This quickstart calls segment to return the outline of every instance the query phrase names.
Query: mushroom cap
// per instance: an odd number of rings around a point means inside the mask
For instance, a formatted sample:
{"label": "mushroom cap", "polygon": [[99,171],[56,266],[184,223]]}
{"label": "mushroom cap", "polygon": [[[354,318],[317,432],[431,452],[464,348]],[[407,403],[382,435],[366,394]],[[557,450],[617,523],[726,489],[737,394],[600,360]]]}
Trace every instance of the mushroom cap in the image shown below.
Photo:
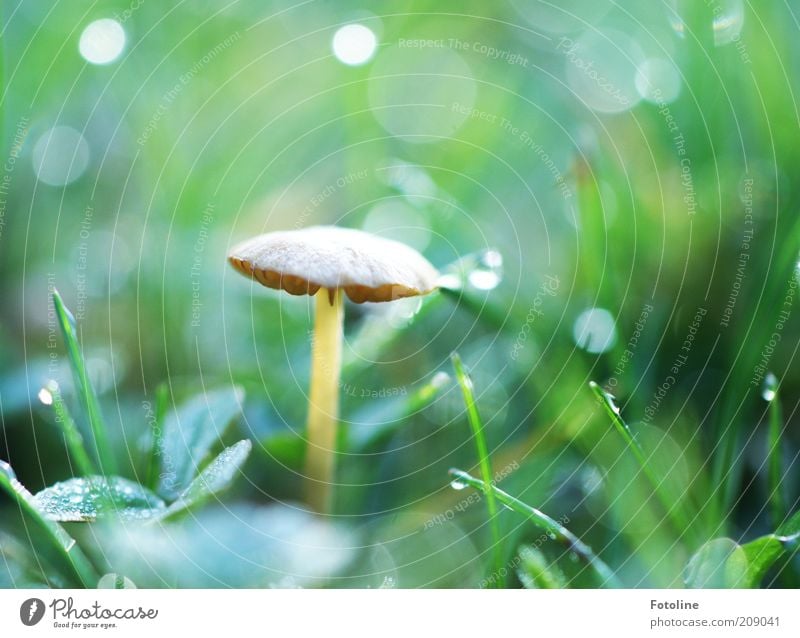
{"label": "mushroom cap", "polygon": [[236,270],[270,288],[282,289],[294,295],[315,294],[321,288],[332,290],[343,289],[349,298],[356,303],[389,301],[400,298],[426,294],[435,289],[439,273],[419,252],[404,244],[359,230],[329,226],[316,226],[302,229],[267,233],[247,240],[237,245],[230,251],[228,259]]}

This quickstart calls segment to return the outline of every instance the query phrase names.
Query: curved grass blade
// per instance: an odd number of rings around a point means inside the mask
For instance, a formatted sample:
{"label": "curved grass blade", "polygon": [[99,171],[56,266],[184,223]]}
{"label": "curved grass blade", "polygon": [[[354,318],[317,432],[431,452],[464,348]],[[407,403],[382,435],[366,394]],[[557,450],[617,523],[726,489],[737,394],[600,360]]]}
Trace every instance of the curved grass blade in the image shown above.
{"label": "curved grass blade", "polygon": [[653,471],[643,450],[628,425],[622,418],[614,397],[594,381],[590,381],[588,385],[603,405],[613,424],[628,446],[660,501],[679,534],[683,534],[692,531],[689,520],[681,506],[676,507],[670,497],[665,493],[662,483]]}
{"label": "curved grass blade", "polygon": [[[484,427],[474,397],[472,380],[467,374],[457,353],[451,353],[451,360],[454,367],[457,380],[462,392],[467,411],[468,420],[473,434],[482,478],[486,485],[491,485],[493,480],[493,473],[487,444],[483,431]],[[492,552],[494,573],[500,573],[503,568],[502,549],[501,545],[502,539],[500,532],[497,504],[494,493],[490,490],[485,493],[490,529],[492,537]]]}
{"label": "curved grass blade", "polygon": [[35,505],[31,494],[19,481],[10,465],[0,460],[0,489],[4,490],[17,505],[27,524],[31,522],[43,544],[37,546],[37,550],[48,556],[61,567],[73,583],[92,588],[97,581],[98,575],[73,538],[57,523],[46,518]]}
{"label": "curved grass blade", "polygon": [[450,469],[450,475],[455,481],[479,490],[487,495],[491,492],[497,500],[513,511],[525,516],[539,528],[573,552],[596,573],[603,585],[617,588],[622,586],[621,582],[610,568],[584,543],[564,526],[544,513],[526,504],[491,484],[473,477],[464,471],[456,469]]}
{"label": "curved grass blade", "polygon": [[52,295],[55,311],[64,339],[76,387],[86,410],[87,416],[94,441],[95,450],[101,473],[108,474],[117,474],[116,463],[107,436],[106,428],[104,424],[96,395],[90,381],[81,349],[77,337],[77,331],[74,318],[64,304],[60,295],[57,290],[53,289]]}
{"label": "curved grass blade", "polygon": [[56,419],[56,423],[60,428],[64,436],[70,454],[76,464],[80,474],[86,476],[97,474],[98,470],[85,448],[83,438],[63,399],[58,383],[54,380],[50,380],[45,388],[50,395]]}

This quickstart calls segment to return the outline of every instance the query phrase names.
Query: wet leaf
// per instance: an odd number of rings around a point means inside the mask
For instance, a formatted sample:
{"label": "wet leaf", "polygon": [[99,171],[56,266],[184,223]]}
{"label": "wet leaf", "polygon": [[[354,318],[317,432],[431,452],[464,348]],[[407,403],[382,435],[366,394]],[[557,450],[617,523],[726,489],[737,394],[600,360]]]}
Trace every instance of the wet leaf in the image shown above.
{"label": "wet leaf", "polygon": [[95,477],[75,478],[54,484],[33,496],[33,504],[50,520],[65,522],[90,522],[106,516],[118,517],[123,520],[143,520],[153,517],[165,509],[165,503],[157,496],[139,484],[121,477]]}
{"label": "wet leaf", "polygon": [[240,413],[244,394],[239,387],[215,390],[195,396],[168,414],[165,420],[159,449],[156,453],[160,461],[160,473],[157,493],[169,500],[177,498],[189,485],[199,472],[200,468],[214,446],[218,443],[233,419]]}
{"label": "wet leaf", "polygon": [[248,440],[242,440],[221,452],[192,482],[173,504],[164,512],[164,516],[171,516],[188,508],[229,487],[233,481],[252,450],[252,443]]}

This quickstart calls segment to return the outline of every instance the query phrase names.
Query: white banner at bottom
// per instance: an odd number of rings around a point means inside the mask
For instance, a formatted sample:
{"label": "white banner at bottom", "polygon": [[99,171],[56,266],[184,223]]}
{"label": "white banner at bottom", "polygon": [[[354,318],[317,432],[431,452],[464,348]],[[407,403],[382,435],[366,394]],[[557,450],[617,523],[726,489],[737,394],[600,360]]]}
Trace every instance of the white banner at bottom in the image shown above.
{"label": "white banner at bottom", "polygon": [[495,590],[127,590],[0,590],[0,636],[148,636],[183,635],[191,631],[203,636],[341,635],[390,638],[395,636],[449,634],[497,636],[499,632],[532,637],[549,631],[571,636],[590,632],[616,636],[731,636],[800,637],[800,590],[567,590],[561,591]]}

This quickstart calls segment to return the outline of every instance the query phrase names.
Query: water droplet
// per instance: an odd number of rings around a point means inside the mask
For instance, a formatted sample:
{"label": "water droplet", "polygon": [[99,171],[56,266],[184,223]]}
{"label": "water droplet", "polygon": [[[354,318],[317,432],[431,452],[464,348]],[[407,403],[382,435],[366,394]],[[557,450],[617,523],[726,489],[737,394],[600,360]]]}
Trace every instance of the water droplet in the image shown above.
{"label": "water droplet", "polygon": [[573,562],[578,562],[579,558],[579,555],[575,552],[570,550],[569,555],[569,559]]}
{"label": "water droplet", "polygon": [[489,268],[498,269],[502,267],[503,263],[502,254],[494,249],[487,250],[481,255],[480,260],[482,264]]}
{"label": "water droplet", "polygon": [[48,388],[44,387],[40,389],[40,390],[37,396],[41,403],[45,405],[52,405],[53,401],[53,396],[51,392]]}
{"label": "water droplet", "polygon": [[455,479],[451,481],[450,486],[454,489],[459,491],[464,489],[469,486],[464,482],[458,479]]}
{"label": "water droplet", "polygon": [[79,42],[79,51],[81,55],[87,62],[97,65],[104,65],[109,64],[117,59],[123,51],[126,40],[125,32],[121,24],[115,20],[106,18],[91,22],[82,32]]}
{"label": "water droplet", "polygon": [[591,353],[596,354],[605,352],[612,348],[616,342],[617,336],[614,318],[607,310],[600,308],[590,308],[580,313],[573,326],[573,336],[577,345]]}
{"label": "water droplet", "polygon": [[778,378],[771,372],[769,372],[764,379],[762,386],[762,396],[765,401],[770,402],[774,400],[777,394],[778,384]]}
{"label": "water droplet", "polygon": [[337,30],[332,40],[332,49],[336,59],[349,66],[360,66],[369,61],[373,56],[377,46],[377,38],[372,30],[361,24],[348,24]]}
{"label": "water droplet", "polygon": [[554,532],[550,532],[549,531],[548,536],[551,540],[555,540],[556,539],[556,535]]}
{"label": "water droplet", "polygon": [[502,256],[497,250],[490,249],[481,253],[477,259],[478,267],[472,270],[468,273],[467,278],[471,286],[480,290],[491,290],[498,286],[502,280],[502,267],[503,263]]}
{"label": "water droplet", "polygon": [[481,290],[492,290],[501,282],[501,278],[499,274],[491,270],[476,269],[469,273],[468,278],[470,285]]}

